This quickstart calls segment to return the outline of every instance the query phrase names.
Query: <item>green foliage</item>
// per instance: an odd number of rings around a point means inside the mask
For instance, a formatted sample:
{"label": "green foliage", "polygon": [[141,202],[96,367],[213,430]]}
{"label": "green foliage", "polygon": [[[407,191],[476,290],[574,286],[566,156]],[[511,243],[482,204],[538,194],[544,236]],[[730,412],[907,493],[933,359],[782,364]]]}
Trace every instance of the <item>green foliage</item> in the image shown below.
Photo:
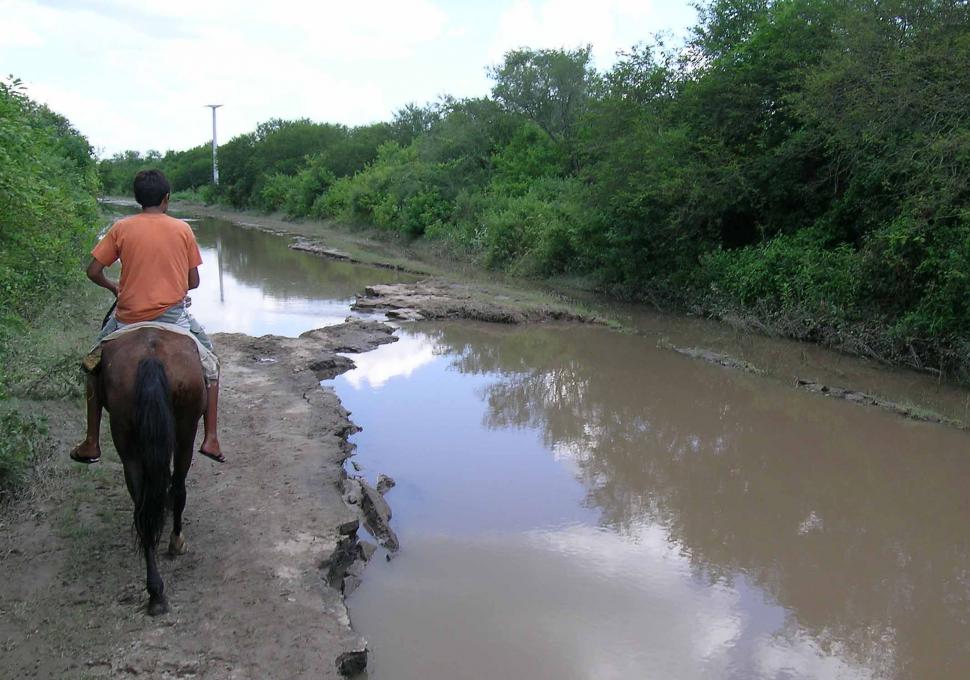
{"label": "green foliage", "polygon": [[421,236],[428,227],[448,218],[450,210],[449,201],[443,194],[448,188],[449,163],[431,163],[420,160],[417,146],[402,147],[393,141],[380,147],[375,163],[337,189],[337,195],[326,210],[352,221],[372,223],[384,229],[398,231],[410,236]]}
{"label": "green foliage", "polygon": [[579,193],[576,180],[548,179],[533,184],[525,194],[494,198],[490,206],[482,212],[481,219],[484,230],[483,239],[486,252],[486,264],[496,268],[507,268],[523,274],[552,274],[564,271],[575,258],[577,250],[577,237],[582,216],[582,206],[576,199]]}
{"label": "green foliage", "polygon": [[567,175],[567,159],[561,147],[553,142],[535,125],[527,124],[518,128],[508,144],[493,155],[492,162],[494,173],[491,183],[494,188],[502,193],[521,195],[527,193],[535,181],[540,178],[562,176]]}
{"label": "green foliage", "polygon": [[[511,51],[492,69],[492,97],[458,100],[447,96],[429,106],[406,105],[388,122],[354,129],[305,121],[271,121],[219,148],[224,180],[215,197],[232,204],[371,225],[405,236],[451,241],[467,256],[493,267],[534,275],[565,273],[590,275],[615,291],[707,311],[740,313],[792,335],[844,345],[862,332],[883,356],[921,364],[970,363],[958,350],[970,344],[970,139],[970,5],[959,0],[869,2],[865,0],[708,0],[685,46],[673,50],[660,40],[631,48],[605,73],[593,69],[590,48]],[[121,155],[100,164],[104,187],[121,186],[145,162],[158,162],[177,179],[176,188],[207,181],[205,146],[175,154]]]}
{"label": "green foliage", "polygon": [[502,64],[489,70],[495,82],[492,91],[493,97],[509,111],[523,116],[534,122],[554,140],[561,141],[569,139],[577,122],[584,112],[597,84],[597,75],[591,64],[591,45],[574,50],[539,50],[521,49],[508,52]]}
{"label": "green foliage", "polygon": [[314,204],[318,197],[326,193],[336,179],[331,169],[328,156],[324,154],[319,154],[305,158],[303,166],[294,174],[275,173],[264,180],[258,196],[254,201],[256,207],[269,211],[282,210],[292,217],[304,217],[311,214]]}
{"label": "green foliage", "polygon": [[210,144],[202,144],[186,151],[150,152],[144,155],[134,151],[127,151],[100,162],[98,168],[105,193],[112,195],[132,195],[132,179],[138,171],[151,168],[163,170],[172,184],[173,192],[195,196],[202,190],[205,202],[220,201],[238,207],[250,207],[268,210],[284,210],[293,217],[308,216],[317,197],[324,193],[335,178],[354,174],[375,159],[379,145],[401,134],[401,127],[385,123],[349,128],[339,125],[300,120],[273,119],[259,125],[253,133],[241,135],[220,146],[218,152],[220,183],[218,187],[212,186],[212,153]]}
{"label": "green foliage", "polygon": [[211,185],[204,185],[199,187],[173,191],[171,197],[172,201],[180,201],[204,204],[205,205],[210,205],[217,202],[217,193]]}
{"label": "green foliage", "polygon": [[20,414],[15,410],[5,409],[0,415],[0,504],[10,499],[27,480],[32,463],[42,454],[50,451],[51,445],[47,438],[47,429],[43,421]]}
{"label": "green foliage", "polygon": [[431,106],[423,107],[410,103],[395,113],[391,124],[393,140],[404,146],[409,144],[416,139],[428,133],[433,127],[441,121],[441,111],[439,107]]}
{"label": "green foliage", "polygon": [[[95,163],[86,140],[62,117],[29,99],[19,81],[0,82],[0,311],[0,360],[4,363],[10,341],[42,307],[81,278],[82,259],[89,251],[100,223],[95,196],[98,185]],[[5,371],[0,377],[0,395],[5,391]]]}
{"label": "green foliage", "polygon": [[742,308],[758,308],[766,305],[783,309],[827,316],[834,315],[849,318],[859,297],[861,260],[850,246],[843,245],[833,249],[825,248],[816,235],[807,230],[794,235],[780,235],[761,245],[729,251],[720,249],[703,254],[699,275],[702,283],[707,283],[720,298],[724,296]]}

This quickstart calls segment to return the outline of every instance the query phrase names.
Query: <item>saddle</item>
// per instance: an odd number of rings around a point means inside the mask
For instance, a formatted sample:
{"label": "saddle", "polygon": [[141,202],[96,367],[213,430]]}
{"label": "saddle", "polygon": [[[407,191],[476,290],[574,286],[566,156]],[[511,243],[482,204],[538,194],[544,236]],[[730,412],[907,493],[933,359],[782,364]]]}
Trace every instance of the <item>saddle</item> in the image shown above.
{"label": "saddle", "polygon": [[192,338],[197,348],[207,384],[218,380],[220,367],[218,358],[215,354],[203,345],[199,341],[191,331],[173,324],[154,321],[147,321],[126,325],[103,338],[82,360],[81,365],[83,371],[89,374],[95,374],[100,366],[103,343],[111,341],[122,335],[145,328],[153,328],[186,336]]}

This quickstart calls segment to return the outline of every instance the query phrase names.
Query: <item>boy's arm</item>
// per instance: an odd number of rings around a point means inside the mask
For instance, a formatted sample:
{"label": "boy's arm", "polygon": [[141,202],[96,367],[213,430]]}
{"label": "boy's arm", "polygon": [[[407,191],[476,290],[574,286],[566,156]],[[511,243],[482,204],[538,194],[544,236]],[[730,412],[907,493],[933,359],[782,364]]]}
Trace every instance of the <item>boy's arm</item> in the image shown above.
{"label": "boy's arm", "polygon": [[104,274],[105,266],[95,258],[92,258],[86,270],[87,277],[94,283],[112,292],[117,298],[118,292],[117,284],[107,278]]}
{"label": "boy's arm", "polygon": [[198,267],[194,267],[189,270],[188,277],[188,289],[192,290],[198,288],[200,284],[200,278],[198,270]]}

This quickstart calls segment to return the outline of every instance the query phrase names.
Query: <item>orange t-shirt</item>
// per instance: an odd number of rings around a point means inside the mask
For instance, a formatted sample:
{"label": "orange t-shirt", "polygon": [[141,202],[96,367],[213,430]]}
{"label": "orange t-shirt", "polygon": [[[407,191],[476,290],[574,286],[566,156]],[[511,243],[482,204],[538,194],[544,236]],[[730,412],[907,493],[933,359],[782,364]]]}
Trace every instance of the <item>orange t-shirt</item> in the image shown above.
{"label": "orange t-shirt", "polygon": [[188,291],[188,274],[191,269],[200,265],[202,260],[193,232],[187,223],[162,213],[142,213],[121,219],[113,225],[92,252],[92,256],[107,267],[120,258],[122,265],[115,318],[124,323],[132,323],[154,319],[170,307],[183,299]]}

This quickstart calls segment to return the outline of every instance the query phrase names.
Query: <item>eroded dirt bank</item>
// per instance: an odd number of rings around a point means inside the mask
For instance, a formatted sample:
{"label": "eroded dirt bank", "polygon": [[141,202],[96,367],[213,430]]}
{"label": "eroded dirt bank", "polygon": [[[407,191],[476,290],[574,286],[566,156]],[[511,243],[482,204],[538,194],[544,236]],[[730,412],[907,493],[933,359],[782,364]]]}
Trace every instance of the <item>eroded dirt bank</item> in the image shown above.
{"label": "eroded dirt bank", "polygon": [[592,314],[585,314],[564,305],[535,300],[527,295],[509,291],[501,295],[477,285],[453,282],[442,279],[427,279],[419,282],[367,286],[363,295],[357,297],[353,309],[361,311],[385,311],[389,317],[406,321],[417,321],[431,319],[461,319],[514,324],[527,322],[564,321],[591,323],[604,323]]}
{"label": "eroded dirt bank", "polygon": [[46,491],[40,503],[10,508],[1,521],[0,641],[4,677],[59,677],[334,678],[353,673],[363,660],[364,641],[351,630],[341,594],[325,580],[360,552],[356,544],[357,515],[343,500],[343,462],[351,452],[346,437],[356,430],[332,389],[319,388],[318,381],[348,369],[353,363],[335,352],[362,352],[396,339],[385,324],[358,320],[308,333],[298,339],[224,334],[214,336],[223,364],[221,438],[230,462],[221,466],[197,456],[190,474],[185,528],[189,554],[160,562],[172,612],[156,619],[146,617],[143,564],[131,543],[131,503],[124,489],[121,466],[106,436],[104,463],[86,469],[66,462],[66,444],[81,431],[81,412],[52,404],[52,434],[60,440],[65,454],[54,473],[65,478]]}

